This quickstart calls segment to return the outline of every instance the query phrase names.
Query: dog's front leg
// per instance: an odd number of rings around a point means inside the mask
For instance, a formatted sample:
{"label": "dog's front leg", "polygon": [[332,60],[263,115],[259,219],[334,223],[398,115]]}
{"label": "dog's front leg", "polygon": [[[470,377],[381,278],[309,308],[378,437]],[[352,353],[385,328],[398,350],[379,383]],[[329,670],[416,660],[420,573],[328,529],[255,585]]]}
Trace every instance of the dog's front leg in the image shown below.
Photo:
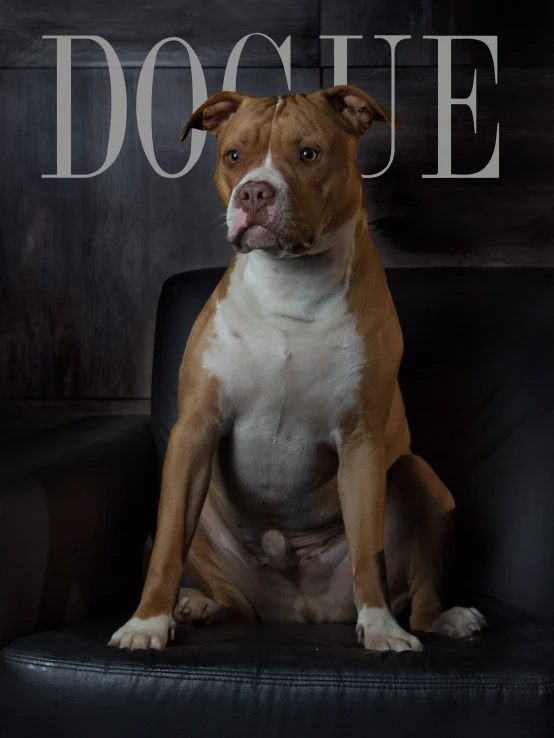
{"label": "dog's front leg", "polygon": [[358,429],[341,440],[339,458],[338,488],[346,536],[353,568],[354,588],[354,598],[358,613],[357,627],[358,639],[364,643],[365,648],[375,650],[421,650],[422,646],[419,640],[402,629],[396,621],[389,608],[384,557],[384,518],[386,491],[386,467],[384,442],[375,439],[368,432]]}
{"label": "dog's front leg", "polygon": [[139,606],[131,619],[114,633],[108,645],[124,648],[162,648],[166,645],[170,631],[174,628],[172,613],[183,571],[183,564],[189,549],[209,486],[212,460],[215,452],[218,436],[215,423],[199,413],[194,413],[179,419],[171,431],[163,471],[156,536],[147,576]]}

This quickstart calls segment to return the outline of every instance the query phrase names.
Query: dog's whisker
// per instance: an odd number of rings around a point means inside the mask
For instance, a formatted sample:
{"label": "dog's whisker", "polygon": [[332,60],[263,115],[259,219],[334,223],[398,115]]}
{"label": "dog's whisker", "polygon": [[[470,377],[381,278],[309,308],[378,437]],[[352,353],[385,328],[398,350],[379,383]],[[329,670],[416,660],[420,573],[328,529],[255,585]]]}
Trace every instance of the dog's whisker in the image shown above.
{"label": "dog's whisker", "polygon": [[227,214],[228,213],[223,213],[213,218],[211,222],[213,223],[217,220],[226,218]]}

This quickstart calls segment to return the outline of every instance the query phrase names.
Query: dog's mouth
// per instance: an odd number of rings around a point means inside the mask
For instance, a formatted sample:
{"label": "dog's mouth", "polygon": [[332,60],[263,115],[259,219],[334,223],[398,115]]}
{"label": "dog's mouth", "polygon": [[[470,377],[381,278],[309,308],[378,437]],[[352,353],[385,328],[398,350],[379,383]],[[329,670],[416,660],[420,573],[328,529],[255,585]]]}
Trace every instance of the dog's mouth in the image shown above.
{"label": "dog's mouth", "polygon": [[262,250],[267,252],[277,258],[281,258],[299,256],[308,252],[314,244],[314,239],[310,238],[301,240],[286,238],[278,235],[267,227],[257,224],[243,228],[235,237],[232,241],[233,245],[238,252],[245,254],[255,250]]}

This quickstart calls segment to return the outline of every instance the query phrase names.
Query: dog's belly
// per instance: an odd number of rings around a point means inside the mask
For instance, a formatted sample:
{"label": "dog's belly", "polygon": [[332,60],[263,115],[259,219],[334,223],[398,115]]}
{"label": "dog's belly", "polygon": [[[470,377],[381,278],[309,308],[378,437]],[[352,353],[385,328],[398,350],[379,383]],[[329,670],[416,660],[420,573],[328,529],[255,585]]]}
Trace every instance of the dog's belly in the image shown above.
{"label": "dog's belly", "polygon": [[[306,422],[300,415],[309,408],[291,393],[288,397],[285,392],[279,405],[268,402],[262,411],[238,413],[230,433],[221,440],[214,462],[213,482],[209,497],[218,513],[210,515],[208,505],[200,523],[206,528],[228,577],[238,586],[264,622],[338,622],[355,620],[352,569],[345,536],[336,482],[338,459],[324,414],[312,409],[312,424]],[[264,545],[268,533],[283,538],[288,548],[284,561],[274,561]],[[327,407],[322,396],[321,408]],[[259,391],[256,396],[260,401],[263,397]]]}
{"label": "dog's belly", "polygon": [[[205,582],[224,580],[231,582],[252,605],[263,622],[352,622],[357,619],[353,596],[353,572],[340,512],[334,519],[315,528],[295,530],[273,523],[261,524],[250,516],[245,516],[234,506],[229,507],[228,499],[215,477],[212,481],[189,556],[193,559],[193,566]],[[407,602],[407,586],[404,546],[410,535],[410,511],[403,508],[399,495],[387,486],[385,524],[385,556],[387,564],[387,580],[392,609],[398,613]],[[283,539],[287,545],[286,555],[280,555]]]}
{"label": "dog's belly", "polygon": [[223,490],[239,516],[261,531],[271,524],[294,530],[309,530],[336,519],[340,514],[340,506],[335,480],[338,464],[338,458],[328,433],[318,433],[300,423],[290,428],[283,427],[277,434],[257,423],[256,419],[246,417],[235,425],[231,434],[222,440],[218,452],[219,466]]}
{"label": "dog's belly", "polygon": [[[315,529],[302,531],[286,529],[278,525],[270,525],[262,535],[258,526],[241,517],[241,523],[225,518],[225,505],[221,511],[218,505],[220,491],[212,483],[199,523],[198,536],[202,543],[193,542],[189,556],[195,558],[194,569],[201,572],[205,581],[224,579],[232,583],[254,608],[262,622],[354,622],[357,616],[353,598],[353,578],[351,562],[341,518]],[[267,539],[286,541],[288,551],[280,561],[276,561]],[[208,550],[214,551],[218,571],[210,568]]]}

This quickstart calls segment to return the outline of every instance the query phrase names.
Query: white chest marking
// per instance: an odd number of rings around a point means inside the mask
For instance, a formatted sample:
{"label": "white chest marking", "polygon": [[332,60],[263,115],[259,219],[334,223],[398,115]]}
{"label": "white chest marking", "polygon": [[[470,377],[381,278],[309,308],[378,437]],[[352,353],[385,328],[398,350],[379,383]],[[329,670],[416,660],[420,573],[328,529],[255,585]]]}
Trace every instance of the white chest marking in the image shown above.
{"label": "white chest marking", "polygon": [[290,493],[313,486],[316,451],[319,444],[332,445],[343,414],[355,405],[357,387],[364,362],[363,341],[357,333],[355,317],[347,311],[345,278],[340,276],[347,253],[334,253],[330,251],[308,259],[275,260],[262,252],[254,252],[240,258],[232,274],[226,298],[219,303],[215,318],[215,339],[204,357],[204,367],[220,380],[220,408],[224,417],[224,427],[232,436],[235,473],[243,486],[267,495]]}

